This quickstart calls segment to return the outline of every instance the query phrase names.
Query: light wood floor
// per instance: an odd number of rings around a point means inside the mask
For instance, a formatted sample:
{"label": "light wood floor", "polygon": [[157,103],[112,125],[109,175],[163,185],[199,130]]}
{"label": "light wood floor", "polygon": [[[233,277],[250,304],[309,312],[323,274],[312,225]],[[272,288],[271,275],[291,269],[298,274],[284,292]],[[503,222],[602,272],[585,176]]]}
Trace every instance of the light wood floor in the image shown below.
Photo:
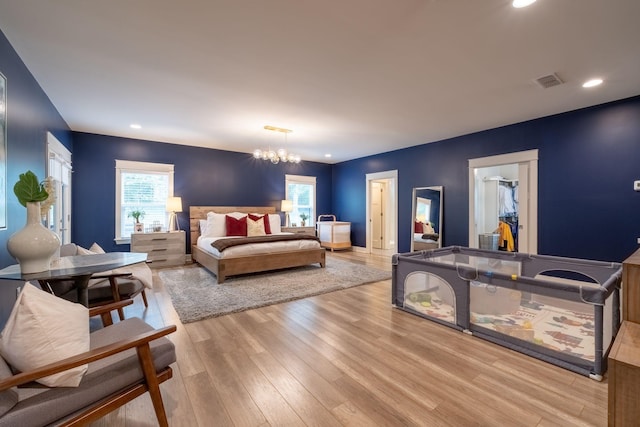
{"label": "light wood floor", "polygon": [[[398,310],[391,307],[391,280],[184,325],[180,322],[157,274],[155,292],[149,294],[149,308],[145,311],[140,298],[127,311],[127,315],[141,317],[154,326],[176,324],[179,330],[171,336],[176,345],[178,360],[174,368],[174,378],[162,385],[164,400],[172,426],[572,426],[606,426],[607,383],[593,380]],[[95,426],[150,426],[156,423],[150,400],[146,394],[99,421]],[[327,253],[328,261],[336,257],[391,270],[391,259],[348,252]]]}

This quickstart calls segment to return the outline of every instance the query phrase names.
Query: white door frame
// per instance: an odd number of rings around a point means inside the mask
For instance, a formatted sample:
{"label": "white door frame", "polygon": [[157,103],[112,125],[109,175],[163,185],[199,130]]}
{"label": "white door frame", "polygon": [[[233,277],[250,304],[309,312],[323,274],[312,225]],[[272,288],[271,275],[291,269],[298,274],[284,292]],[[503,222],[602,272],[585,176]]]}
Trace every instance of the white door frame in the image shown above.
{"label": "white door frame", "polygon": [[373,249],[371,239],[372,239],[371,224],[371,185],[373,181],[382,180],[389,180],[389,185],[387,194],[392,198],[391,203],[392,209],[388,216],[392,222],[391,227],[387,228],[393,232],[394,236],[388,236],[393,242],[388,250],[381,250],[380,253],[386,255],[391,255],[397,252],[398,244],[398,170],[391,170],[376,173],[366,174],[366,248],[365,246],[366,253],[372,253]]}
{"label": "white door frame", "polygon": [[51,132],[47,132],[47,152],[48,158],[46,170],[48,176],[53,176],[55,180],[56,199],[53,208],[55,211],[55,224],[49,224],[47,218],[47,226],[59,236],[63,244],[71,243],[71,228],[72,214],[71,210],[72,206],[71,200],[72,194],[71,180],[72,168],[72,154]]}
{"label": "white door frame", "polygon": [[528,253],[537,254],[538,244],[538,167],[538,149],[473,159],[469,159],[469,247],[478,247],[477,238],[475,231],[475,179],[474,172],[475,168],[481,168],[512,164],[519,164],[519,188],[524,189],[519,191],[520,202],[518,233],[526,244]]}

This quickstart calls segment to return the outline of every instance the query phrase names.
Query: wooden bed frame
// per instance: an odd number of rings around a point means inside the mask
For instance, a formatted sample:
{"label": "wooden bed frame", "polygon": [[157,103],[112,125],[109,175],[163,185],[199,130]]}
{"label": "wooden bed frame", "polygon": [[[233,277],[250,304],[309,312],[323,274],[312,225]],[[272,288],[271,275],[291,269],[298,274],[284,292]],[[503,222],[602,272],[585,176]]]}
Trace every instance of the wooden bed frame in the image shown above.
{"label": "wooden bed frame", "polygon": [[271,214],[276,213],[275,207],[240,207],[218,206],[190,206],[190,234],[192,249],[191,253],[193,261],[198,263],[216,275],[218,284],[223,283],[228,276],[294,267],[317,263],[324,268],[326,251],[324,248],[300,250],[257,255],[250,255],[227,258],[220,258],[197,247],[197,240],[200,234],[199,220],[206,219],[208,212],[225,213],[237,212],[246,213]]}

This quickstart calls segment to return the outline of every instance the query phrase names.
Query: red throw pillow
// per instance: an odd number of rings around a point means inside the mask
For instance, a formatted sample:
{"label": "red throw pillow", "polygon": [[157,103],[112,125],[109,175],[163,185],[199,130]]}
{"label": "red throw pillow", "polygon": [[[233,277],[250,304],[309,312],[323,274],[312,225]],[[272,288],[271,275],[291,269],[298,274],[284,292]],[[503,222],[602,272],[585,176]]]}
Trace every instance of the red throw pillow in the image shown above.
{"label": "red throw pillow", "polygon": [[261,215],[263,216],[250,214],[248,216],[254,221],[256,221],[261,218],[263,218],[264,222],[265,233],[268,234],[272,234],[270,227],[270,224],[268,215]]}
{"label": "red throw pillow", "polygon": [[227,215],[225,216],[226,228],[226,236],[247,236],[247,217],[245,216],[239,219]]}
{"label": "red throw pillow", "polygon": [[423,223],[419,221],[415,221],[414,226],[414,233],[418,233],[423,234]]}

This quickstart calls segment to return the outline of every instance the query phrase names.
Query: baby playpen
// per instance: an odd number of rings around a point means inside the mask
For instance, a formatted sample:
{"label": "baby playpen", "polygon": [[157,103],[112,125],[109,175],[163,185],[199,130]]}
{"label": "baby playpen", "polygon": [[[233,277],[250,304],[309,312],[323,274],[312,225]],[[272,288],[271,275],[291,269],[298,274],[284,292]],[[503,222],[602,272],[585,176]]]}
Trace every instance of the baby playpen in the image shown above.
{"label": "baby playpen", "polygon": [[620,325],[619,294],[622,272],[621,264],[548,256],[455,247],[393,255],[392,304],[398,308],[485,339],[501,345],[599,380],[606,370],[606,356]]}

